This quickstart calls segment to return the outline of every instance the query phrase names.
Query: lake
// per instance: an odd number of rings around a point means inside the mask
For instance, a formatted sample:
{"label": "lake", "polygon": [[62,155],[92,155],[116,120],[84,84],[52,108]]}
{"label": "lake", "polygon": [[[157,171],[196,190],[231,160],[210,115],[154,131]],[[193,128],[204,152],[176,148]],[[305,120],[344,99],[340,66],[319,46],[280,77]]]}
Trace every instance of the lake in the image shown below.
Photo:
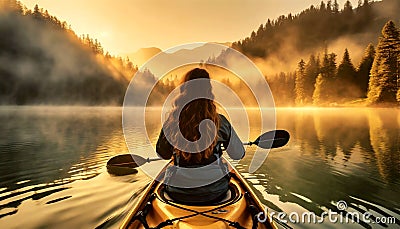
{"label": "lake", "polygon": [[[110,228],[117,227],[151,179],[142,172],[137,174],[117,177],[108,174],[105,167],[106,161],[116,154],[128,153],[122,129],[120,107],[72,107],[26,106],[22,107],[2,106],[0,110],[0,224],[2,228],[93,228],[99,226]],[[400,110],[395,108],[340,108],[310,109],[280,108],[276,111],[277,129],[284,129],[290,132],[291,138],[287,146],[271,150],[267,159],[257,171],[251,174],[247,172],[255,147],[248,148],[246,157],[239,162],[236,167],[249,182],[268,209],[278,212],[314,212],[317,216],[330,210],[337,211],[337,202],[345,201],[347,205],[346,211],[363,213],[369,211],[374,217],[396,217],[396,224],[368,224],[364,222],[339,225],[348,228],[399,228],[400,210]],[[296,228],[330,228],[339,226],[328,222],[321,224],[288,224]],[[155,139],[160,127],[156,120],[151,126],[150,138]],[[236,121],[234,125],[240,135],[247,127]],[[137,135],[140,140],[144,132],[137,130]],[[140,149],[141,141],[135,142]],[[250,125],[250,129],[259,127]]]}

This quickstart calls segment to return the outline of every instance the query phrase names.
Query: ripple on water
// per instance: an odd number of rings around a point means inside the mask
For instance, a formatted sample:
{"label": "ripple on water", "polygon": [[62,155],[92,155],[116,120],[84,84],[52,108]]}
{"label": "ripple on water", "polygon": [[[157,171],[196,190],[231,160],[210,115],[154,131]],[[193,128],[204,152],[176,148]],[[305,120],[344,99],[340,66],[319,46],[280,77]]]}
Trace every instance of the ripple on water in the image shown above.
{"label": "ripple on water", "polygon": [[[107,227],[115,227],[129,210],[150,180],[142,173],[121,177],[110,176],[106,171],[105,164],[110,157],[128,152],[121,128],[121,109],[95,108],[25,108],[0,109],[0,128],[0,215],[2,228],[59,228],[60,225],[71,228],[93,228],[100,225]],[[348,211],[371,212],[375,218],[381,216],[393,216],[399,219],[399,186],[400,182],[398,148],[398,127],[392,118],[400,113],[395,109],[383,113],[372,110],[357,112],[347,112],[302,111],[300,115],[296,110],[281,110],[277,109],[278,128],[288,130],[291,134],[289,145],[279,149],[273,149],[257,174],[249,174],[247,170],[250,161],[246,159],[235,163],[236,167],[248,180],[263,203],[271,209],[288,212],[293,211],[303,212],[311,210],[316,213],[336,209],[335,204],[340,200],[345,200],[349,207]],[[140,148],[144,141],[134,139],[131,146]],[[133,136],[140,135],[142,130],[128,130],[127,133]],[[336,228],[335,224],[326,223],[317,227]],[[237,129],[245,128],[238,123]],[[362,227],[372,226],[362,223]],[[371,227],[382,227],[377,224]]]}

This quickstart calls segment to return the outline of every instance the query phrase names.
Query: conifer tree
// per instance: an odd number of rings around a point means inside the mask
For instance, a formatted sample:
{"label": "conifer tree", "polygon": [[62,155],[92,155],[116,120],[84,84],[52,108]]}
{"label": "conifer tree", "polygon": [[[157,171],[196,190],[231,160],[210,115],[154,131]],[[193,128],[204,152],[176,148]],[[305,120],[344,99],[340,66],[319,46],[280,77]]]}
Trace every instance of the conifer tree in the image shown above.
{"label": "conifer tree", "polygon": [[336,54],[333,53],[329,54],[325,51],[323,62],[321,68],[321,72],[318,76],[315,85],[315,89],[313,95],[313,105],[319,105],[331,102],[335,96],[337,90],[335,85],[336,69]]}
{"label": "conifer tree", "polygon": [[324,12],[326,10],[326,6],[324,1],[321,1],[320,6],[319,10],[320,8],[320,12]]}
{"label": "conifer tree", "polygon": [[397,82],[398,81],[399,63],[398,64],[400,49],[400,41],[399,32],[395,25],[393,21],[388,21],[383,28],[381,37],[379,38],[379,42],[377,47],[376,54],[372,67],[370,74],[369,88],[368,95],[368,102],[372,104],[389,102],[390,103],[395,102],[398,89]]}
{"label": "conifer tree", "polygon": [[313,100],[312,98],[315,87],[316,80],[320,71],[320,64],[319,57],[315,57],[315,55],[311,55],[310,58],[305,67],[305,83],[304,87],[306,95],[305,98],[305,103],[307,104],[311,104]]}
{"label": "conifer tree", "polygon": [[358,82],[358,86],[362,94],[361,97],[366,97],[368,88],[369,76],[371,70],[375,55],[375,48],[373,44],[369,44],[364,53],[364,56],[361,61],[357,70],[357,76],[356,81]]}
{"label": "conifer tree", "polygon": [[343,13],[348,14],[352,14],[353,12],[353,8],[351,2],[348,0],[347,0],[344,5]]}
{"label": "conifer tree", "polygon": [[339,5],[337,1],[338,0],[334,0],[333,8],[333,12],[336,13],[340,12],[339,11]]}
{"label": "conifer tree", "polygon": [[351,61],[348,49],[346,47],[343,57],[342,61],[338,67],[338,69],[336,79],[336,86],[338,90],[338,96],[341,98],[350,98],[359,97],[361,92],[358,91],[355,85],[356,85],[356,71]]}
{"label": "conifer tree", "polygon": [[40,11],[39,7],[37,3],[34,7],[34,9],[33,14],[34,18],[39,19],[42,17],[41,10]]}
{"label": "conifer tree", "polygon": [[328,95],[325,93],[328,89],[329,91],[329,84],[326,78],[323,77],[322,73],[320,73],[317,78],[316,80],[314,93],[313,94],[313,104],[316,105],[321,105],[327,101],[328,99]]}
{"label": "conifer tree", "polygon": [[305,104],[306,100],[305,81],[306,80],[305,75],[305,63],[303,59],[302,58],[298,65],[297,72],[296,70],[295,89],[295,103],[297,106],[301,106]]}

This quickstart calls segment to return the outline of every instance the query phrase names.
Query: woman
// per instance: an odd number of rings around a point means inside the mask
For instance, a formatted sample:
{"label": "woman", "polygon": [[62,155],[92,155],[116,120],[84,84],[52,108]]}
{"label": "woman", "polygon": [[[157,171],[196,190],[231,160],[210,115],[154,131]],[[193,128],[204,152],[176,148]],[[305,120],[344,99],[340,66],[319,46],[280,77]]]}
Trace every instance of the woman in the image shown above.
{"label": "woman", "polygon": [[209,75],[207,71],[196,67],[185,75],[183,84],[180,88],[180,93],[174,101],[172,110],[163,126],[156,147],[157,153],[164,159],[169,159],[173,158],[175,166],[172,166],[167,169],[165,181],[167,180],[166,191],[171,198],[178,202],[192,204],[201,204],[214,202],[224,198],[228,189],[229,181],[229,174],[227,170],[227,166],[221,162],[222,146],[226,149],[228,154],[231,158],[236,160],[241,159],[244,155],[244,149],[242,143],[236,134],[228,120],[222,115],[217,113]]}

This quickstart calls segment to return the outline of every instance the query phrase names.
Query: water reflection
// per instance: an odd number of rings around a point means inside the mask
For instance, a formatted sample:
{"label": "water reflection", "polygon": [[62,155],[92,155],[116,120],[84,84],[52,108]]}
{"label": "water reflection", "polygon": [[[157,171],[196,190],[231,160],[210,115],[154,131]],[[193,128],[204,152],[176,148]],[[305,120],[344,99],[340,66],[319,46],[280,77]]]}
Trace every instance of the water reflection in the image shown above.
{"label": "water reflection", "polygon": [[[88,172],[98,169],[102,161],[106,160],[110,153],[121,153],[116,151],[122,148],[114,144],[110,145],[110,141],[122,145],[124,140],[121,136],[120,108],[116,108],[113,112],[100,113],[94,108],[79,109],[73,108],[31,108],[19,109],[11,107],[7,109],[3,107],[0,113],[0,131],[1,135],[0,142],[0,186],[5,188],[9,191],[19,187],[18,182],[25,181],[22,186],[53,182],[54,180],[70,178]],[[93,174],[85,174],[89,177]]]}
{"label": "water reflection", "polygon": [[[0,218],[15,214],[21,203],[27,200],[38,200],[70,188],[70,183],[74,181],[91,179],[99,174],[103,168],[106,161],[110,156],[127,152],[121,129],[121,108],[108,108],[106,112],[101,108],[75,107],[1,107],[0,116]],[[63,196],[57,199],[49,201],[50,204],[66,200],[70,196]]]}
{"label": "water reflection", "polygon": [[400,178],[399,176],[400,172],[400,130],[399,126],[396,121],[399,112],[392,112],[394,111],[383,109],[385,110],[378,110],[372,111],[368,113],[370,130],[369,129],[371,143],[375,156],[379,172],[383,179],[389,183],[398,182]]}
{"label": "water reflection", "polygon": [[[249,180],[264,198],[265,204],[274,210],[295,211],[311,211],[319,215],[327,209],[337,210],[335,204],[338,200],[345,200],[353,209],[371,209],[382,215],[396,215],[399,220],[400,195],[400,178],[399,125],[397,121],[400,111],[396,109],[345,109],[278,109],[277,113],[278,121],[277,127],[287,130],[293,135],[288,147],[273,150],[264,164]],[[239,170],[246,172],[246,165],[251,159],[252,155],[250,151],[246,157],[241,163],[243,167]],[[279,196],[279,200],[272,201],[274,195]],[[365,223],[361,225],[368,227]],[[291,205],[286,203],[296,203]]]}
{"label": "water reflection", "polygon": [[[56,226],[92,228],[101,224],[106,227],[116,226],[148,182],[148,178],[142,173],[126,177],[112,177],[107,174],[104,165],[111,156],[127,152],[121,125],[121,108],[57,107],[0,107],[0,218],[2,227],[9,228],[33,227],[38,228]],[[376,216],[393,216],[400,219],[400,156],[399,147],[400,111],[395,109],[277,109],[277,128],[287,130],[292,134],[288,146],[272,150],[261,168],[254,174],[246,173],[256,147],[249,147],[245,158],[236,166],[252,185],[265,205],[272,209],[288,212],[312,211],[319,215],[328,209],[337,210],[335,204],[340,200],[345,200],[349,206],[348,211],[371,211]],[[161,110],[149,109],[146,113],[146,124],[150,140],[155,143],[161,126],[160,119]],[[250,138],[242,141],[253,140],[260,134],[258,112],[250,110]],[[145,138],[143,130],[129,130],[132,136],[131,143],[139,154]],[[239,120],[233,120],[234,126],[240,136],[246,136],[248,127]],[[335,225],[324,224],[317,227],[335,227]],[[295,225],[295,227],[308,227],[311,225]],[[370,225],[361,223],[365,228]]]}

